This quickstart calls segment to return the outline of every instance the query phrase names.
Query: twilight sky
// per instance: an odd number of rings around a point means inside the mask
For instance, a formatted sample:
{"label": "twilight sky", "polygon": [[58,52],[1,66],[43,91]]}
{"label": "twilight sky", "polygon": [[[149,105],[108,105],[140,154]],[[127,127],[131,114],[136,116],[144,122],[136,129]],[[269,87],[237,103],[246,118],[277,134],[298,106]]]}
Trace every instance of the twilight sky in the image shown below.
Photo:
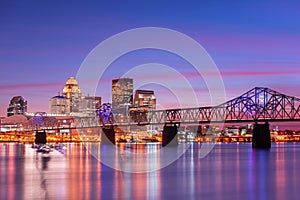
{"label": "twilight sky", "polygon": [[[28,112],[48,111],[49,99],[61,91],[66,80],[71,76],[76,76],[78,70],[87,55],[102,41],[115,34],[129,29],[143,27],[162,27],[179,31],[193,38],[203,46],[217,65],[222,75],[228,99],[235,97],[257,86],[269,87],[275,90],[291,95],[300,97],[300,3],[295,1],[229,1],[225,3],[214,1],[177,2],[173,1],[132,1],[128,2],[118,1],[93,1],[89,2],[69,1],[10,1],[1,1],[0,8],[0,116],[5,116],[10,99],[16,95],[22,95],[28,102]],[[173,67],[187,78],[197,94],[201,105],[209,104],[207,99],[208,93],[201,76],[195,74],[187,62],[175,55],[157,50],[145,50],[130,53],[117,59],[105,74],[104,81],[100,82],[97,94],[103,97],[103,102],[110,102],[110,87],[111,79],[120,77],[132,67],[147,63],[159,63]],[[158,103],[165,107],[177,106],[171,93],[166,89],[158,86],[148,85],[145,89],[155,89]],[[149,78],[146,72],[136,79]],[[180,94],[184,95],[185,88],[180,88],[180,84],[176,84],[180,89]],[[172,77],[157,76],[162,79],[172,79]]]}

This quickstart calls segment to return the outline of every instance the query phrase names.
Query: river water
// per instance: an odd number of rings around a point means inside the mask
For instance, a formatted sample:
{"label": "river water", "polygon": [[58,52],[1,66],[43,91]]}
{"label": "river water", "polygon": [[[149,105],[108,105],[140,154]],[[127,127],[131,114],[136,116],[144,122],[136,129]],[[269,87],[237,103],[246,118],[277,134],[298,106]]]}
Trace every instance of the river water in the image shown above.
{"label": "river water", "polygon": [[[0,143],[0,199],[231,199],[300,199],[300,143],[273,143],[270,150],[251,149],[251,143],[216,144],[210,153],[204,158],[200,157],[201,148],[200,144],[192,144],[183,155],[166,167],[146,173],[130,173],[114,169],[100,162],[89,152],[84,144],[66,144],[65,149],[55,150],[47,156],[38,153],[27,144]],[[136,151],[144,152],[151,145],[151,149],[155,149],[159,158],[160,146],[157,144],[134,145]],[[147,163],[139,163],[143,165]]]}

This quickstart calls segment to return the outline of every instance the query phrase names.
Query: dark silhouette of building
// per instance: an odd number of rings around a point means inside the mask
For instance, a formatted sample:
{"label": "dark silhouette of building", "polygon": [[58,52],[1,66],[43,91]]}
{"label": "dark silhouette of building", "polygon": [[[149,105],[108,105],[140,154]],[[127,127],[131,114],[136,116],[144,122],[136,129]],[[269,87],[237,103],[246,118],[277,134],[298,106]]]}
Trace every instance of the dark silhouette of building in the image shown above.
{"label": "dark silhouette of building", "polygon": [[16,96],[12,98],[10,102],[9,106],[7,110],[7,115],[8,117],[14,115],[24,115],[27,110],[27,100],[26,102],[22,96]]}

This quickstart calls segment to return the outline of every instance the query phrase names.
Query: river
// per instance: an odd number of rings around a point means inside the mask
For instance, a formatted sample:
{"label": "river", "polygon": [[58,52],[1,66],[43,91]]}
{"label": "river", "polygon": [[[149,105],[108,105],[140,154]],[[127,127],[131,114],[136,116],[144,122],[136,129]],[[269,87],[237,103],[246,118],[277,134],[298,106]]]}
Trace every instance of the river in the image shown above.
{"label": "river", "polygon": [[[169,164],[147,172],[138,173],[132,172],[126,172],[132,164],[127,165],[126,171],[121,171],[106,163],[98,160],[102,160],[95,153],[91,154],[89,150],[94,149],[100,154],[110,155],[98,144],[68,143],[64,148],[52,151],[48,156],[38,153],[28,144],[0,143],[0,199],[7,199],[231,199],[300,199],[300,143],[272,143],[271,150],[252,149],[250,143],[224,143],[216,144],[206,156],[201,156],[201,144],[195,143],[188,147],[184,154]],[[150,151],[152,156],[157,157],[149,163],[155,167],[160,162],[161,148],[159,144],[145,144],[141,145],[131,144],[116,147],[122,150],[119,156],[129,164],[124,149],[146,156]],[[135,160],[134,162],[140,166],[149,165],[146,161]],[[120,161],[114,157],[113,161],[120,166]]]}

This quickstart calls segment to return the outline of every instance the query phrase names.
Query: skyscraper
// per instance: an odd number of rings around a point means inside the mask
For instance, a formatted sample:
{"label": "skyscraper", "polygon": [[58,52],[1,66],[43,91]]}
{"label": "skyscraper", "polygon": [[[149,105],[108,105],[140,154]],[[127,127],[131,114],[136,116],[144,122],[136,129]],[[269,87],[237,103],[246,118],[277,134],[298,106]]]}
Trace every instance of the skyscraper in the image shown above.
{"label": "skyscraper", "polygon": [[14,115],[24,115],[27,110],[27,100],[26,102],[22,96],[16,96],[12,98],[10,102],[9,107],[7,109],[7,115],[8,117]]}
{"label": "skyscraper", "polygon": [[128,116],[129,114],[129,108],[132,104],[133,94],[133,79],[129,78],[119,78],[121,79],[116,79],[112,80],[112,107],[114,115]]}
{"label": "skyscraper", "polygon": [[70,113],[79,112],[81,105],[80,106],[82,94],[76,79],[74,77],[70,77],[67,81],[63,89],[63,96],[70,100]]}
{"label": "skyscraper", "polygon": [[100,108],[101,104],[101,97],[97,96],[82,96],[82,94],[79,86],[75,78],[74,77],[70,77],[66,82],[65,86],[64,84],[62,95],[58,94],[58,96],[56,96],[52,97],[49,101],[50,105],[50,113],[53,114],[62,114],[74,116],[89,116],[94,115],[96,114],[96,110]]}

